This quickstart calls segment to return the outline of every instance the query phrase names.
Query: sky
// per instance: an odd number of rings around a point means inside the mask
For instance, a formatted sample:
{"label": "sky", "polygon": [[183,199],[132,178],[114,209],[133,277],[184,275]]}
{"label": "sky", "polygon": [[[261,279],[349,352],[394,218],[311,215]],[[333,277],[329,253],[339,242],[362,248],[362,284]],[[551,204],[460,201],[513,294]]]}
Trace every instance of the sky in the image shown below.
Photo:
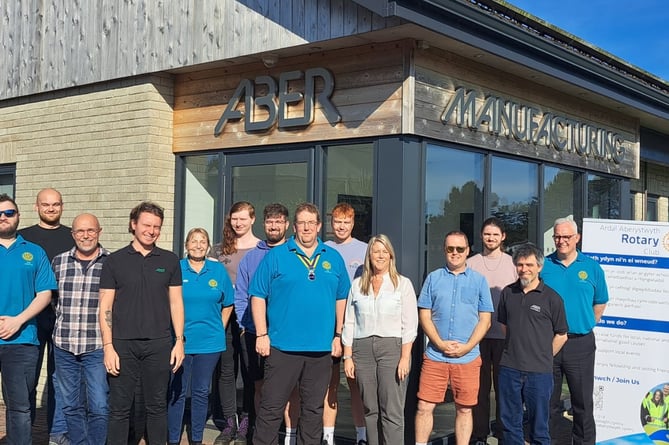
{"label": "sky", "polygon": [[623,60],[669,82],[669,1],[665,0],[506,0],[511,4],[536,16]]}

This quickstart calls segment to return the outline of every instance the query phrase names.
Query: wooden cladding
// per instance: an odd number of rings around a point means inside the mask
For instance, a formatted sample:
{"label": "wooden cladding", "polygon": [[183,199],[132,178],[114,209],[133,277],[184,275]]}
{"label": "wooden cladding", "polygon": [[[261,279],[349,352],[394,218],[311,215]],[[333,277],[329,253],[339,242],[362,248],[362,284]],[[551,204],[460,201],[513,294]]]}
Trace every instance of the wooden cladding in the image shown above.
{"label": "wooden cladding", "polygon": [[[175,88],[174,121],[174,151],[178,152],[312,141],[397,134],[402,132],[403,96],[403,86],[409,50],[406,44],[398,43],[349,48],[325,54],[312,54],[282,59],[271,69],[265,68],[261,63],[202,71],[177,76]],[[219,137],[214,135],[214,129],[241,81],[247,79],[253,80],[259,76],[270,76],[278,80],[281,73],[293,71],[304,71],[316,67],[323,67],[333,74],[334,91],[329,100],[343,118],[337,123],[329,122],[320,102],[316,101],[312,123],[302,128],[282,129],[275,125],[269,130],[261,132],[249,132],[244,129],[244,119],[226,122]],[[255,120],[262,121],[268,117],[267,108],[256,106],[252,113]],[[303,79],[290,82],[289,87],[291,92],[304,92],[305,85]],[[304,111],[303,106],[287,107],[287,117],[300,117]],[[259,98],[267,95],[267,88],[260,84],[254,93]],[[322,80],[317,79],[315,86],[317,93],[323,89]],[[244,102],[240,101],[237,107],[245,116]]]}

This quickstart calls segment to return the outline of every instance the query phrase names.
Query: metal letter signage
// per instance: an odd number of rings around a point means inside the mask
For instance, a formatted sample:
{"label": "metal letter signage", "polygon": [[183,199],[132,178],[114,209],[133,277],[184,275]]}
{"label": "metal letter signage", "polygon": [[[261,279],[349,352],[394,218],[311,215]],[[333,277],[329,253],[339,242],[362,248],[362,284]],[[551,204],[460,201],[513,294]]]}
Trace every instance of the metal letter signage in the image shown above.
{"label": "metal letter signage", "polygon": [[467,91],[462,87],[456,89],[441,117],[442,123],[468,128],[475,131],[485,131],[496,136],[512,137],[520,142],[542,145],[560,152],[566,151],[584,157],[621,164],[625,156],[627,141],[615,131],[548,112],[545,113],[534,107],[491,95],[485,96],[482,100],[480,93],[474,90]]}
{"label": "metal letter signage", "polygon": [[[341,121],[341,115],[330,100],[334,90],[334,77],[327,69],[318,67],[306,70],[306,72],[292,71],[281,73],[278,82],[270,76],[257,76],[253,82],[249,79],[242,79],[214,128],[214,136],[219,136],[228,121],[244,119],[244,131],[249,132],[257,132],[268,131],[276,124],[279,129],[301,128],[310,125],[314,119],[315,100],[319,103],[329,123],[333,125]],[[304,79],[304,92],[290,91],[290,83]],[[302,102],[303,112],[300,116],[288,117],[288,109],[296,107]],[[267,117],[259,121],[255,116],[257,110],[265,110]],[[262,86],[267,93],[261,96],[255,96],[256,86]],[[324,88],[316,95],[316,80],[321,79]],[[239,104],[243,99],[244,105],[244,111],[239,110]]]}

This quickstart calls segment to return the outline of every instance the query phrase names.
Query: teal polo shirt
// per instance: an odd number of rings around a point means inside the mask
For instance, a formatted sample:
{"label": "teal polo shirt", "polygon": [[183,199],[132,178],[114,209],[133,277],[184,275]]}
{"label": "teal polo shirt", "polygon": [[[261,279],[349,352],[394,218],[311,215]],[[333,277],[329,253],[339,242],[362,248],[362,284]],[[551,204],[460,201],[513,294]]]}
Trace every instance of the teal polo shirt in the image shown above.
{"label": "teal polo shirt", "polygon": [[202,269],[199,273],[191,268],[187,259],[181,259],[180,263],[182,274],[182,287],[185,317],[184,334],[186,338],[185,347],[185,354],[201,354],[225,351],[226,347],[225,329],[222,320],[222,309],[233,305],[234,299],[234,290],[229,275],[222,264],[214,260],[206,259]]}
{"label": "teal polo shirt", "polygon": [[570,334],[588,334],[596,324],[593,305],[604,304],[609,301],[608,290],[603,269],[596,261],[578,251],[576,260],[567,267],[558,259],[555,252],[546,257],[540,276],[546,284],[555,290],[563,298]]}
{"label": "teal polo shirt", "polygon": [[[293,236],[287,242],[270,250],[258,267],[249,287],[249,295],[265,299],[267,307],[267,320],[271,346],[283,351],[292,352],[325,352],[331,350],[336,318],[336,301],[347,299],[350,283],[345,263],[339,253],[319,240],[313,255],[305,260],[304,253],[297,245]],[[313,280],[309,278],[309,262],[315,263],[313,271]]]}
{"label": "teal polo shirt", "polygon": [[[0,244],[0,283],[2,283],[2,291],[0,291],[0,315],[15,316],[24,311],[34,300],[36,293],[48,290],[57,290],[57,285],[55,276],[45,251],[39,246],[26,240],[19,234],[14,242],[8,249]],[[13,344],[31,344],[38,345],[36,322],[34,318],[24,324],[14,336],[7,340],[0,339],[0,345]]]}

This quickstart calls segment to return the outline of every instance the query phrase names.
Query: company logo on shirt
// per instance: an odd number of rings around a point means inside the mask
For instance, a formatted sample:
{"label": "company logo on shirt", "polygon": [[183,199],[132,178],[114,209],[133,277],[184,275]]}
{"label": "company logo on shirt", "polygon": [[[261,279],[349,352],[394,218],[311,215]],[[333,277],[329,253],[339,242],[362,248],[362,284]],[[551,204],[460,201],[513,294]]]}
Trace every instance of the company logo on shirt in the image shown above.
{"label": "company logo on shirt", "polygon": [[209,279],[208,285],[212,288],[216,288],[218,284],[218,283],[215,279],[211,279],[210,281]]}
{"label": "company logo on shirt", "polygon": [[541,312],[541,307],[538,305],[534,304],[532,305],[531,305],[529,309],[536,312]]}
{"label": "company logo on shirt", "polygon": [[160,273],[164,273],[166,271],[165,268],[158,268],[157,267],[156,272]]}
{"label": "company logo on shirt", "polygon": [[24,252],[22,255],[22,259],[28,262],[30,262],[32,261],[34,257],[33,257],[32,253],[28,252]]}
{"label": "company logo on shirt", "polygon": [[326,261],[323,261],[322,266],[324,270],[329,271],[330,271],[332,267],[330,262]]}
{"label": "company logo on shirt", "polygon": [[578,277],[582,280],[586,280],[588,277],[588,275],[586,271],[579,271],[578,273]]}

